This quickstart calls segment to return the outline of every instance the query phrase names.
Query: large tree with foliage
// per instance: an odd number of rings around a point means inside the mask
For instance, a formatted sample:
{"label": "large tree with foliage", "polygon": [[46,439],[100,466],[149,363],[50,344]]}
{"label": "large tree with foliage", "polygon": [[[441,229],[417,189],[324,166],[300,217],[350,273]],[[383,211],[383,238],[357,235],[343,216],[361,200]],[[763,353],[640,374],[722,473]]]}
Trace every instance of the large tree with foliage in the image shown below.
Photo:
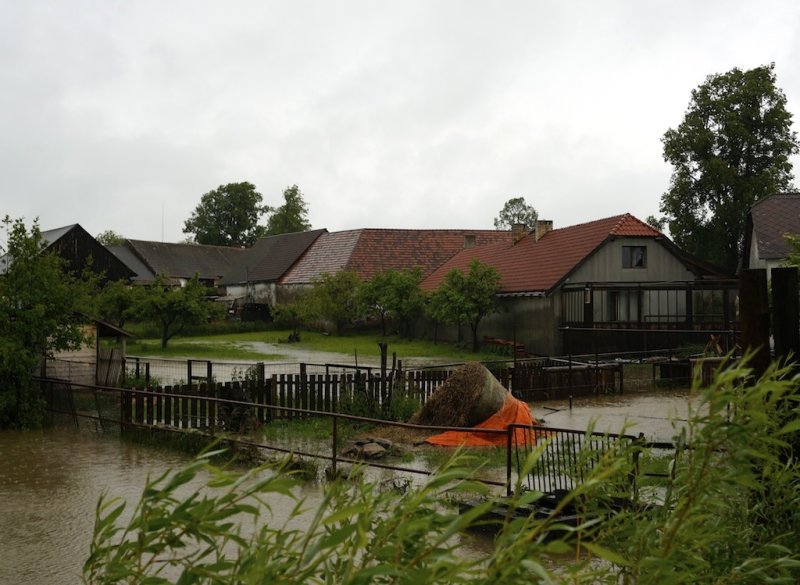
{"label": "large tree with foliage", "polygon": [[36,427],[42,423],[43,405],[39,391],[32,381],[33,372],[43,357],[52,356],[54,352],[76,349],[85,341],[79,312],[87,307],[89,285],[67,271],[61,258],[53,254],[43,253],[44,245],[39,228],[35,221],[29,231],[22,220],[13,220],[6,216],[4,220],[8,247],[0,261],[0,427]]}
{"label": "large tree with foliage", "polygon": [[310,229],[311,225],[307,219],[308,209],[302,193],[296,184],[286,188],[283,193],[284,203],[276,208],[268,208],[272,213],[267,222],[266,235],[274,235],[306,231]]}
{"label": "large tree with foliage", "polygon": [[335,326],[336,332],[340,334],[361,315],[361,282],[355,272],[346,270],[341,270],[335,273],[326,273],[312,280],[313,287],[302,298],[299,310],[306,322],[317,321],[326,321],[331,323]]}
{"label": "large tree with foliage", "polygon": [[673,239],[680,247],[730,272],[736,271],[742,251],[745,219],[749,208],[761,198],[790,188],[793,180],[790,156],[798,152],[797,135],[791,130],[792,116],[786,109],[786,97],[776,84],[774,64],[744,71],[736,68],[726,73],[709,76],[704,83],[692,92],[689,107],[680,126],[667,131],[662,139],[664,159],[674,167],[669,189],[662,197],[660,207]]}
{"label": "large tree with foliage", "polygon": [[411,335],[414,319],[421,313],[424,306],[424,297],[420,287],[423,272],[418,268],[407,270],[389,270],[376,274],[362,286],[362,301],[367,314],[378,317],[381,322],[382,336],[386,336],[387,319],[397,319],[403,324],[404,334]]}
{"label": "large tree with foliage", "polygon": [[104,246],[120,246],[124,244],[126,238],[124,236],[117,233],[112,230],[105,230],[96,236],[95,238],[98,242]]}
{"label": "large tree with foliage", "polygon": [[198,244],[228,246],[250,246],[267,232],[265,226],[258,224],[260,218],[269,208],[261,204],[262,196],[253,184],[246,182],[224,184],[202,196],[201,200],[189,219],[185,221],[183,232],[192,235]]}
{"label": "large tree with foliage", "polygon": [[199,282],[197,275],[182,287],[171,287],[166,284],[165,276],[159,275],[151,286],[146,289],[138,306],[138,314],[142,319],[157,323],[161,331],[161,348],[166,348],[170,339],[184,331],[186,327],[200,324],[221,316],[225,309],[222,305],[207,299],[205,287]]}
{"label": "large tree with foliage", "polygon": [[530,229],[534,227],[538,218],[538,214],[534,207],[526,203],[525,197],[516,197],[508,200],[500,211],[498,216],[494,220],[495,228],[499,230],[508,229],[512,228],[515,224],[523,224]]}
{"label": "large tree with foliage", "polygon": [[107,282],[93,297],[94,315],[118,327],[123,328],[128,320],[136,317],[145,292],[143,288],[138,286],[131,286],[122,280]]}
{"label": "large tree with foliage", "polygon": [[452,323],[468,323],[471,330],[473,351],[478,351],[479,347],[478,334],[478,328],[481,321],[490,314],[496,311],[498,307],[496,295],[501,290],[501,277],[495,268],[477,260],[470,262],[469,271],[465,274],[461,269],[453,269],[446,274],[443,281],[434,294],[433,308],[439,318]]}

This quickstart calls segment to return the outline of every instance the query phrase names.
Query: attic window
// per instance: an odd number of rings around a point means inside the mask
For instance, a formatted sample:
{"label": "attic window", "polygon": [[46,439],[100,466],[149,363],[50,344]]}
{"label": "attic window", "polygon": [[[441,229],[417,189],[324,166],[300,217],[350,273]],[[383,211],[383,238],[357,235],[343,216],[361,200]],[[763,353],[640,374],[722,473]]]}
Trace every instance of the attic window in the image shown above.
{"label": "attic window", "polygon": [[647,264],[647,251],[646,246],[622,246],[622,268],[646,268]]}

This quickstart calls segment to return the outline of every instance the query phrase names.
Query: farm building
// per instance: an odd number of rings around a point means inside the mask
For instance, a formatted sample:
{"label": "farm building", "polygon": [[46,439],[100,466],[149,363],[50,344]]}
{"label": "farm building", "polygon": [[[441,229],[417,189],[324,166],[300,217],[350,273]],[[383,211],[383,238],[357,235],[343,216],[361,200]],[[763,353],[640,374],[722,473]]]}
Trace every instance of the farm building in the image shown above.
{"label": "farm building", "polygon": [[[737,283],[735,279],[683,252],[660,232],[628,213],[560,229],[552,229],[548,223],[531,232],[518,232],[512,241],[465,249],[434,271],[422,284],[423,290],[432,291],[438,287],[447,272],[453,269],[467,271],[471,261],[476,260],[495,267],[501,275],[500,312],[485,319],[480,328],[483,336],[513,338],[524,345],[528,352],[543,355],[559,355],[569,352],[615,351],[641,348],[643,337],[632,332],[671,330],[675,331],[729,329],[733,324]],[[651,345],[673,346],[680,341],[681,335],[663,333],[646,336]],[[597,330],[608,332],[598,337]]]}

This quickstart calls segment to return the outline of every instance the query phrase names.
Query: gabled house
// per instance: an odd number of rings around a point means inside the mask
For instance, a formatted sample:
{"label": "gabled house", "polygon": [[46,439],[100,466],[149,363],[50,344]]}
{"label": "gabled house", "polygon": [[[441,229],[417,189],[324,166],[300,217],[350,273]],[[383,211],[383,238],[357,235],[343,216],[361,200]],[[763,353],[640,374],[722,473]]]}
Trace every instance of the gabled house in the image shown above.
{"label": "gabled house", "polygon": [[56,254],[65,260],[67,268],[75,274],[79,274],[89,266],[93,272],[103,275],[105,280],[129,280],[135,276],[134,272],[101,244],[83,228],[78,223],[60,228],[40,232],[45,245],[44,253],[52,253]]}
{"label": "gabled house", "polygon": [[303,255],[280,280],[279,290],[290,296],[292,290],[301,287],[306,287],[323,274],[347,270],[353,270],[363,282],[377,274],[390,269],[398,270],[420,268],[424,277],[461,250],[494,243],[511,241],[511,232],[494,230],[424,229],[384,229],[366,228],[321,234]]}
{"label": "gabled house", "polygon": [[268,236],[261,238],[238,259],[237,263],[228,269],[219,284],[225,288],[225,298],[234,301],[245,300],[249,302],[264,303],[274,307],[276,303],[276,287],[279,280],[303,255],[316,240],[328,232],[324,229]]}
{"label": "gabled house", "polygon": [[[660,232],[628,213],[569,227],[521,235],[511,241],[463,250],[430,274],[422,283],[423,290],[433,291],[440,285],[448,271],[456,268],[467,272],[473,259],[495,267],[501,275],[500,312],[486,319],[481,325],[482,335],[501,337],[523,343],[529,352],[545,355],[558,355],[568,352],[598,351],[596,329],[659,330],[667,329],[731,327],[737,282],[718,270],[683,252]],[[641,338],[608,335],[602,338],[602,351],[617,351],[641,346]],[[662,336],[662,343],[672,345],[675,339]],[[570,328],[569,338],[563,333]]]}
{"label": "gabled house", "polygon": [[757,202],[751,207],[746,220],[742,267],[746,269],[757,268],[767,269],[768,279],[772,268],[780,267],[786,260],[790,252],[790,247],[785,238],[786,235],[800,235],[800,193],[782,193],[767,197]]}

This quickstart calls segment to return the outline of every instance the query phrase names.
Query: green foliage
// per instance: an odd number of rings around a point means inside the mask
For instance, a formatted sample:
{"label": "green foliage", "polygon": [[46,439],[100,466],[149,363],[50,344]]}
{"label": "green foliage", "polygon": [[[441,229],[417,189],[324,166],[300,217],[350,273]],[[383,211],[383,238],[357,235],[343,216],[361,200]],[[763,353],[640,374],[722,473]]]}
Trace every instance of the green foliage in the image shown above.
{"label": "green foliage", "polygon": [[138,306],[138,313],[141,318],[159,323],[161,334],[161,348],[165,349],[170,339],[183,331],[185,327],[221,317],[224,310],[223,306],[208,300],[205,295],[205,289],[199,282],[197,275],[182,287],[174,288],[166,285],[164,276],[159,275],[153,284],[146,289]]}
{"label": "green foliage", "polygon": [[798,152],[797,135],[791,128],[793,116],[786,109],[786,96],[776,85],[774,64],[743,71],[737,68],[723,74],[709,76],[704,83],[692,91],[690,104],[682,122],[676,129],[669,129],[663,137],[664,159],[674,167],[669,190],[662,196],[660,210],[665,216],[672,237],[680,247],[732,273],[736,270],[743,246],[744,224],[749,208],[762,197],[790,188],[793,179],[790,156]]}
{"label": "green foliage", "polygon": [[37,222],[28,230],[21,219],[13,220],[6,216],[4,220],[8,250],[0,262],[0,378],[0,427],[35,427],[41,425],[43,412],[39,393],[31,382],[32,373],[42,358],[58,351],[77,349],[85,341],[78,312],[88,304],[89,283],[80,280],[65,270],[64,261],[56,255],[43,253],[44,245]]}
{"label": "green foliage", "polygon": [[351,384],[343,385],[340,389],[337,405],[339,413],[355,416],[378,419],[381,415],[379,403],[369,391],[363,381],[357,380]]}
{"label": "green foliage", "polygon": [[477,352],[479,347],[478,334],[478,327],[483,318],[496,311],[498,307],[496,296],[500,289],[500,275],[495,268],[476,260],[472,260],[467,275],[459,269],[453,269],[446,274],[443,281],[432,296],[428,307],[429,315],[437,321],[448,323],[468,323],[471,329],[473,351]]}
{"label": "green foliage", "polygon": [[308,210],[302,194],[297,185],[293,185],[286,188],[283,193],[284,204],[275,208],[268,208],[272,213],[267,222],[266,235],[277,235],[287,233],[303,232],[308,230],[312,227],[307,218]]}
{"label": "green foliage", "polygon": [[302,299],[299,309],[307,324],[317,320],[326,321],[333,324],[339,335],[361,315],[360,293],[361,283],[355,272],[344,270],[334,273],[326,273],[312,280],[312,288]]}
{"label": "green foliage", "polygon": [[794,266],[796,267],[800,267],[800,235],[794,234],[785,234],[784,237],[790,249],[784,264],[790,267]]}
{"label": "green foliage", "polygon": [[118,234],[112,230],[107,230],[100,233],[95,238],[98,242],[104,246],[120,246],[124,244],[126,238],[122,235]]}
{"label": "green foliage", "polygon": [[106,321],[118,327],[123,328],[128,320],[136,318],[139,306],[143,300],[145,290],[140,287],[129,285],[122,281],[109,281],[93,298],[94,313],[98,318]]}
{"label": "green foliage", "polygon": [[538,218],[538,214],[534,207],[527,204],[524,197],[518,197],[509,199],[499,213],[498,217],[494,219],[494,227],[499,230],[512,228],[514,225],[521,224],[525,225],[528,229],[532,229],[536,224]]}
{"label": "green foliage", "polygon": [[200,244],[226,246],[249,246],[265,234],[265,227],[258,225],[259,218],[269,209],[261,204],[262,196],[250,182],[224,184],[202,196],[201,200],[189,219],[184,222],[183,233],[194,234],[195,241]]}
{"label": "green foliage", "polygon": [[381,331],[384,338],[387,334],[386,324],[388,319],[396,318],[403,324],[404,334],[411,336],[414,320],[421,314],[424,307],[424,296],[420,288],[422,277],[422,271],[418,268],[408,270],[395,270],[391,269],[374,275],[371,279],[363,284],[361,291],[363,305],[368,315],[378,317],[381,322]]}

